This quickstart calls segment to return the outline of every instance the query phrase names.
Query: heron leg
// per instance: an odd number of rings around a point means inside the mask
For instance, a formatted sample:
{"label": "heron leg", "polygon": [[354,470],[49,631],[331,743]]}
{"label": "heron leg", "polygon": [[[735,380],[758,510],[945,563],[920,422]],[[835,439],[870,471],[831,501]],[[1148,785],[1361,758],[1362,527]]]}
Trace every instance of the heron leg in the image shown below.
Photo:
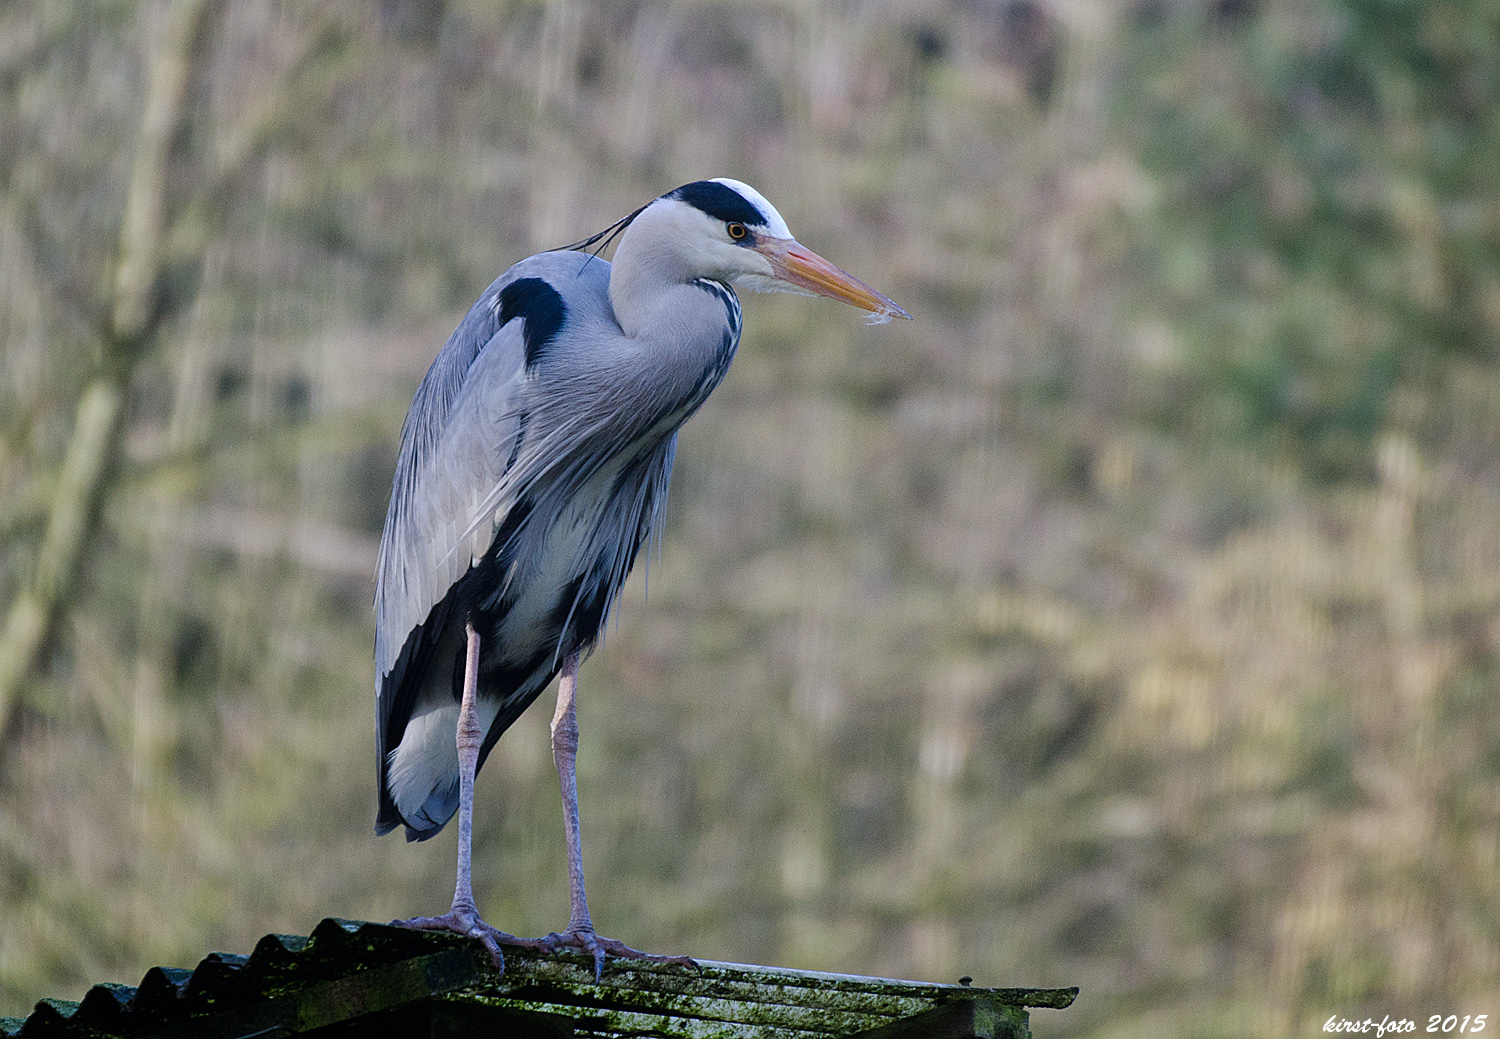
{"label": "heron leg", "polygon": [[477,716],[477,679],[480,639],[471,622],[467,627],[467,644],[464,679],[456,736],[459,768],[458,857],[454,898],[450,913],[435,917],[423,917],[394,921],[395,925],[426,930],[446,930],[480,940],[502,974],[506,965],[498,942],[514,941],[514,937],[489,926],[479,915],[473,893],[471,873],[473,801],[479,751],[484,735]]}
{"label": "heron leg", "polygon": [[579,735],[575,701],[579,655],[575,652],[566,658],[561,669],[556,709],[551,724],[553,754],[563,800],[565,832],[567,841],[570,900],[570,919],[566,929],[523,944],[556,950],[567,947],[580,949],[594,958],[596,980],[601,978],[606,954],[618,957],[696,966],[690,958],[683,956],[664,956],[642,952],[615,940],[598,935],[591,921],[584,883],[576,775],[576,757]]}
{"label": "heron leg", "polygon": [[577,797],[576,758],[579,736],[576,709],[576,689],[579,658],[575,652],[564,661],[559,680],[557,702],[551,725],[552,748],[563,804],[569,878],[570,918],[567,931],[592,931],[593,927],[588,907],[583,872],[580,824]]}

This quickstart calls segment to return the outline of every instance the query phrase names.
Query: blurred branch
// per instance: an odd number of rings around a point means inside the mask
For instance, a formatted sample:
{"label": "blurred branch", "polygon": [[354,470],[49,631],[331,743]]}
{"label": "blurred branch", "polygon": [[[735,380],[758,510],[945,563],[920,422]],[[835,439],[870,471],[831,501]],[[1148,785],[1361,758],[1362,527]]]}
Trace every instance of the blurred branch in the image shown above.
{"label": "blurred branch", "polygon": [[48,518],[52,503],[57,493],[58,480],[55,474],[39,474],[31,479],[17,492],[8,495],[0,512],[0,544],[23,532],[42,525]]}
{"label": "blurred branch", "polygon": [[166,221],[166,183],[172,141],[181,125],[192,65],[203,37],[204,15],[212,5],[205,0],[180,0],[173,12],[151,67],[139,141],[124,210],[109,322],[103,333],[103,369],[84,390],[77,407],[75,424],[31,581],[11,606],[0,634],[0,733],[6,733],[11,710],[40,653],[50,640],[65,598],[72,589],[80,559],[97,518],[119,450],[126,393],[135,364],[157,332],[161,317],[157,302],[157,284],[161,275]]}
{"label": "blurred branch", "polygon": [[[8,92],[23,80],[26,74],[52,59],[58,47],[74,33],[84,12],[80,5],[55,5],[44,10],[38,19],[13,18],[0,23],[0,91]],[[99,11],[89,12],[98,18]]]}
{"label": "blurred branch", "polygon": [[213,227],[213,214],[221,210],[234,193],[236,179],[267,152],[272,144],[293,125],[306,99],[301,84],[324,66],[325,60],[340,55],[347,40],[340,27],[329,22],[308,35],[308,43],[284,78],[282,87],[263,100],[246,118],[219,138],[202,177],[201,187],[174,223],[165,245],[168,263],[200,255],[207,246]]}
{"label": "blurred branch", "polygon": [[86,339],[91,350],[97,350],[100,304],[69,277],[61,256],[44,245],[45,236],[34,200],[27,200],[28,206],[16,205],[20,196],[13,181],[9,186],[13,194],[0,205],[0,221],[4,221],[4,229],[16,246],[10,263],[23,265],[23,275],[32,288],[47,287],[47,310],[54,321],[66,324],[70,333],[76,329],[80,339]]}
{"label": "blurred branch", "polygon": [[294,561],[299,567],[367,581],[375,568],[379,546],[379,538],[330,525],[292,519],[273,513],[254,513],[237,509],[183,510],[171,513],[162,536],[168,542],[187,547],[223,551],[242,557],[265,560],[283,558]]}
{"label": "blurred branch", "polygon": [[290,427],[266,426],[240,430],[148,457],[131,456],[129,471],[121,476],[121,487],[143,489],[169,482],[203,479],[214,465],[248,471],[262,467],[268,459],[284,459],[297,455],[305,457],[330,456],[360,448],[389,435],[393,425],[399,425],[402,414],[393,407],[371,407],[335,415]]}

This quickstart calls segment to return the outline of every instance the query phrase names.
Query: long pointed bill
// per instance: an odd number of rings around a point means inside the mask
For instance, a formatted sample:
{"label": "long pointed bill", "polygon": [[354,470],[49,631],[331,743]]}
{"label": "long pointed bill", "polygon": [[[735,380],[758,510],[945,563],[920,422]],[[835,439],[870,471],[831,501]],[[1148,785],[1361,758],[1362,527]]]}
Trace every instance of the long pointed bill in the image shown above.
{"label": "long pointed bill", "polygon": [[874,313],[877,322],[896,317],[910,319],[911,315],[890,299],[792,239],[763,237],[754,247],[770,261],[778,278],[807,291],[835,299]]}

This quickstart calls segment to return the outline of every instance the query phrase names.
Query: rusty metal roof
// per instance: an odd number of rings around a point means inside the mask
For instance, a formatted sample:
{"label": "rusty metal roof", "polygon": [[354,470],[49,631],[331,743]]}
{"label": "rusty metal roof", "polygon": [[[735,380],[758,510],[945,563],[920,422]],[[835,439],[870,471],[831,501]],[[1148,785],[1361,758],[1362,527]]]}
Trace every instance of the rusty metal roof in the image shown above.
{"label": "rusty metal roof", "polygon": [[1078,989],[1008,989],[935,984],[699,961],[699,968],[610,960],[599,982],[587,957],[507,948],[507,969],[501,977],[477,942],[451,935],[327,918],[308,937],[267,934],[249,956],[212,953],[191,970],[156,967],[136,986],[96,984],[79,1003],[43,999],[26,1018],[0,1018],[3,1039],[131,1037],[261,1039],[287,1035],[344,1036],[444,1036],[499,1029],[524,1036],[642,1036],[753,1039],[777,1037],[891,1039],[907,1036],[1029,1036],[1027,1008],[1067,1008]]}

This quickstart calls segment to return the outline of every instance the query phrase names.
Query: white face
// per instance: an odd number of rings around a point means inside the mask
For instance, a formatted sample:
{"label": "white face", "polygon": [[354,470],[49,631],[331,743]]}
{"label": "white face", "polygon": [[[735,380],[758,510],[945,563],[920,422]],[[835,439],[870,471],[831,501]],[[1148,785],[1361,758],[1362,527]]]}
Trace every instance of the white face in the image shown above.
{"label": "white face", "polygon": [[[794,286],[781,279],[770,262],[764,256],[735,243],[742,253],[750,253],[749,257],[741,257],[742,266],[728,279],[740,286],[758,292],[791,292],[805,294],[806,290]],[[753,228],[757,235],[791,242],[794,237],[777,209],[755,189],[746,183],[730,178],[713,178],[714,182],[724,185],[744,197],[766,217],[765,226]]]}
{"label": "white face", "polygon": [[[779,213],[755,191],[735,181],[720,181],[742,194],[767,216],[766,226],[744,225],[747,237],[731,222],[715,218],[693,206],[675,199],[663,198],[652,204],[631,226],[632,245],[647,245],[650,253],[662,267],[662,273],[685,280],[694,277],[708,277],[734,283],[748,278],[773,280],[775,273],[767,257],[749,246],[755,241],[763,238],[790,239],[791,235]],[[737,238],[730,232],[733,226],[743,237]]]}
{"label": "white face", "polygon": [[[758,191],[742,182],[720,177],[711,191],[698,182],[655,200],[631,222],[617,250],[610,291],[618,311],[639,293],[642,299],[648,284],[684,283],[696,278],[713,278],[757,291],[787,291],[828,296],[872,312],[881,320],[910,316],[895,303],[796,242],[781,215]],[[726,197],[730,191],[740,198]]]}
{"label": "white face", "polygon": [[721,184],[740,194],[755,206],[759,211],[767,216],[765,231],[769,236],[785,239],[792,239],[793,237],[785,222],[774,206],[752,187],[742,182],[728,178],[714,178],[713,182]]}

